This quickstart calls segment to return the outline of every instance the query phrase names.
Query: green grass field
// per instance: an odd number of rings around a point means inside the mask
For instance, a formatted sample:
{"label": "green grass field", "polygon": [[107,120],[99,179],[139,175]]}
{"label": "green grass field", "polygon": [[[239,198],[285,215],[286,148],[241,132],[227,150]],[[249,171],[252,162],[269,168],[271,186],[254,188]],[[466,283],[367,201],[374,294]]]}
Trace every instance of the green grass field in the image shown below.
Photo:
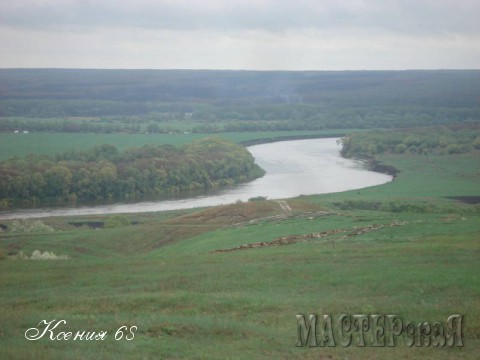
{"label": "green grass field", "polygon": [[[69,256],[70,260],[44,261],[3,259],[0,263],[0,359],[368,359],[477,359],[480,348],[480,211],[479,207],[450,200],[445,196],[480,196],[480,158],[478,153],[446,156],[400,155],[383,156],[380,160],[400,170],[397,178],[389,184],[343,193],[302,197],[286,200],[293,210],[286,215],[276,201],[262,201],[174,212],[128,215],[138,224],[110,229],[75,228],[69,221],[105,221],[106,216],[43,219],[55,232],[18,233],[7,231],[0,233],[0,245],[4,255],[41,250]],[[344,314],[397,314],[407,321],[445,322],[450,314],[464,314],[463,348],[406,347],[401,337],[395,347],[368,347],[295,348],[297,329],[295,314],[331,314],[335,319]],[[105,341],[53,341],[46,338],[36,341],[26,341],[24,333],[44,319],[68,321],[61,331],[109,331]],[[265,246],[221,253],[215,251],[258,242],[267,242],[289,235],[304,235],[338,229],[322,238],[303,239],[285,246]],[[133,340],[114,340],[114,333],[122,325],[138,327]],[[121,146],[156,138],[138,136]],[[101,142],[109,135],[91,136],[83,138]],[[235,134],[235,141],[242,141],[239,134]],[[11,228],[12,220],[3,223]],[[57,149],[65,145],[58,141]]]}
{"label": "green grass field", "polygon": [[345,134],[347,130],[343,131],[333,130],[327,130],[318,132],[302,131],[250,132],[209,134],[198,134],[194,133],[182,134],[121,134],[69,133],[46,133],[39,132],[26,134],[0,133],[0,161],[15,156],[24,156],[32,153],[39,154],[53,154],[70,150],[80,150],[104,144],[111,144],[116,146],[121,150],[132,147],[139,147],[152,144],[157,145],[167,144],[182,145],[190,142],[196,139],[209,136],[220,136],[237,143],[255,139],[296,136],[324,136],[341,134]]}

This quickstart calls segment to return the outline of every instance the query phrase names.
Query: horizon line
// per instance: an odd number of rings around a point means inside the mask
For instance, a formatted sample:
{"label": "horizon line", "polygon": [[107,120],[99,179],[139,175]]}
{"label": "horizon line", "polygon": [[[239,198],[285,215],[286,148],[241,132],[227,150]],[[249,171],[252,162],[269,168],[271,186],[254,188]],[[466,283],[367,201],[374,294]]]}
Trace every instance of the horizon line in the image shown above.
{"label": "horizon line", "polygon": [[0,71],[3,70],[82,70],[86,71],[91,70],[100,71],[98,70],[113,71],[223,71],[268,72],[397,72],[420,71],[480,71],[480,68],[418,68],[396,69],[338,69],[334,70],[330,69],[301,69],[303,70],[295,69],[249,69],[217,68],[100,68],[66,67],[0,67]]}

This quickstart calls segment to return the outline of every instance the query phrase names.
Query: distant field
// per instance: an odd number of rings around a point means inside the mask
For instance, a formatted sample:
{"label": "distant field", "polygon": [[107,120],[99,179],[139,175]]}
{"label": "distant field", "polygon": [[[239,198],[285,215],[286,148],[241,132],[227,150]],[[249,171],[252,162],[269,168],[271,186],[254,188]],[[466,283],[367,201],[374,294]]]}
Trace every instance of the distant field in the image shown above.
{"label": "distant field", "polygon": [[[477,359],[480,346],[480,263],[480,218],[478,205],[469,205],[445,199],[448,195],[480,195],[478,153],[442,156],[406,155],[385,156],[381,159],[400,170],[398,177],[391,183],[366,189],[320,196],[307,196],[286,200],[293,212],[288,213],[275,201],[251,202],[199,210],[129,215],[138,224],[109,229],[76,228],[68,222],[107,220],[105,216],[46,219],[42,221],[54,228],[54,232],[13,233],[8,231],[0,234],[0,246],[4,254],[42,250],[70,256],[71,260],[57,261],[0,260],[0,358],[71,359],[128,358],[163,359],[391,359]],[[308,348],[295,348],[297,329],[295,314],[338,315],[344,314],[397,314],[407,321],[445,322],[450,314],[464,314],[463,348],[408,347],[400,337],[396,347],[358,347]],[[38,324],[43,319],[66,319],[68,330],[108,330],[109,336],[104,342],[51,341],[44,338],[36,342],[24,340],[25,330]],[[259,242],[267,242],[290,235],[303,235],[339,230],[321,238],[300,238],[298,242],[283,246],[267,246],[221,253],[211,252]],[[121,325],[139,326],[132,341],[115,341],[112,336]],[[373,203],[382,205],[397,204],[393,208],[363,209]],[[368,333],[365,339],[369,345],[372,336]],[[13,221],[2,221],[11,228]]]}
{"label": "distant field", "polygon": [[181,145],[192,141],[199,138],[210,136],[220,136],[237,143],[249,140],[256,139],[290,136],[311,136],[316,135],[323,136],[343,134],[347,131],[331,130],[326,131],[293,131],[259,132],[223,133],[215,134],[195,134],[191,133],[185,134],[112,134],[78,133],[30,133],[28,134],[0,133],[0,159],[5,159],[14,156],[24,156],[32,153],[39,154],[52,154],[73,149],[79,150],[103,144],[112,144],[123,150],[130,147],[138,147],[149,144],[156,144],[154,145],[166,144]]}

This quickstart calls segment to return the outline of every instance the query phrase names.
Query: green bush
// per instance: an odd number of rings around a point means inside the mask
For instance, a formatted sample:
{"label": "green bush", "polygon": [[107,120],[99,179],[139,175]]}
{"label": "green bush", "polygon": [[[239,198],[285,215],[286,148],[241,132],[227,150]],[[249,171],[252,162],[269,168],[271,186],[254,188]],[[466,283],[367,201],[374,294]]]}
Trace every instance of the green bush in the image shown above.
{"label": "green bush", "polygon": [[473,147],[476,149],[480,149],[480,137],[477,137],[473,143]]}
{"label": "green bush", "polygon": [[253,197],[248,199],[249,202],[260,201],[262,201],[267,199],[267,197],[261,196],[256,196],[258,197]]}
{"label": "green bush", "polygon": [[376,211],[380,209],[381,203],[377,202],[368,201],[360,200],[344,200],[343,202],[339,203],[335,203],[335,204],[339,209],[344,210],[367,210]]}
{"label": "green bush", "polygon": [[18,233],[44,232],[53,232],[54,228],[50,226],[45,224],[39,220],[32,220],[34,221],[21,219],[19,220],[13,220],[11,228],[11,232]]}
{"label": "green bush", "polygon": [[0,199],[0,209],[7,209],[9,207],[9,203],[8,200],[4,199]]}
{"label": "green bush", "polygon": [[399,154],[403,154],[407,150],[407,146],[405,144],[401,143],[402,144],[398,144],[395,148],[395,153]]}
{"label": "green bush", "polygon": [[131,224],[129,217],[123,214],[117,214],[111,216],[106,220],[105,224],[105,228],[116,228],[129,225]]}

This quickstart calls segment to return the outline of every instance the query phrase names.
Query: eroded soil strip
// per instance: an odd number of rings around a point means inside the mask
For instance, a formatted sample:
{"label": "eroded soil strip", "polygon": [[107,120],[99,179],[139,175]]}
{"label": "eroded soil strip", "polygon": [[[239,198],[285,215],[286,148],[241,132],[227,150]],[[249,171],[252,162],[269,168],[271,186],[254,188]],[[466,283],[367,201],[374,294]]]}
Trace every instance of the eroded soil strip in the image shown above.
{"label": "eroded soil strip", "polygon": [[317,233],[312,233],[304,235],[290,235],[278,238],[271,241],[245,244],[236,247],[224,249],[219,249],[211,251],[211,253],[221,253],[258,248],[276,246],[281,246],[293,244],[302,241],[309,241],[312,239],[316,239],[325,237],[331,235],[342,233],[350,231],[339,239],[344,239],[378,230],[385,227],[401,226],[407,224],[406,222],[400,222],[396,221],[389,224],[373,224],[361,227],[355,227],[352,229],[335,229]]}

